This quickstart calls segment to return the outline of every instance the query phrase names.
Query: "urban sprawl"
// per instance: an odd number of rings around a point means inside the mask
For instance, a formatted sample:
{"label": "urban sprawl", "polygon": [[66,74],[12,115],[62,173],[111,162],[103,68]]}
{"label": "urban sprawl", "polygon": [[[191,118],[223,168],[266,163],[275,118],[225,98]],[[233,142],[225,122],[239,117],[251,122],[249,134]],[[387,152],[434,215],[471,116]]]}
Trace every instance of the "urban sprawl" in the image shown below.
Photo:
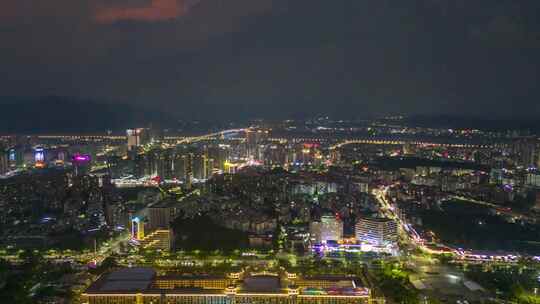
{"label": "urban sprawl", "polygon": [[152,126],[99,134],[1,135],[0,140],[0,237],[0,300],[12,298],[37,303],[88,303],[92,304],[135,303],[338,303],[540,303],[540,186],[540,139],[528,132],[430,128],[406,125],[400,117],[361,121],[342,121],[321,117],[309,120],[272,122],[256,121],[245,126],[197,133],[167,130]]}

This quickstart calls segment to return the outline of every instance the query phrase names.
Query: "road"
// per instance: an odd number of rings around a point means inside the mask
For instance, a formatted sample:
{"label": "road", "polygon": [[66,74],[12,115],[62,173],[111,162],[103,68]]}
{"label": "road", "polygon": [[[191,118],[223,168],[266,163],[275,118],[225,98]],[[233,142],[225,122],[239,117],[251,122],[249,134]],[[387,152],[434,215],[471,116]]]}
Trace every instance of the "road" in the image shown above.
{"label": "road", "polygon": [[517,218],[520,218],[530,222],[535,223],[537,222],[538,218],[537,216],[532,216],[518,212],[510,210],[510,208],[505,209],[505,207],[496,204],[478,200],[461,196],[455,195],[453,195],[449,197],[453,199],[454,199],[468,202],[488,207],[496,209],[499,213],[503,214]]}
{"label": "road", "polygon": [[401,239],[407,243],[412,245],[416,247],[421,246],[421,240],[418,234],[411,225],[400,218],[396,213],[396,208],[388,201],[387,196],[388,187],[385,187],[381,189],[373,189],[372,192],[375,197],[379,203],[381,210],[385,216],[391,219],[395,220],[399,228],[399,232]]}
{"label": "road", "polygon": [[439,300],[453,302],[465,299],[470,302],[474,302],[491,297],[487,292],[469,290],[464,283],[468,281],[462,271],[457,269],[453,266],[441,264],[438,260],[422,256],[416,256],[414,255],[407,258],[407,265],[414,270],[414,274],[410,275],[410,280],[420,292],[424,296],[431,298],[435,298]]}
{"label": "road", "polygon": [[[463,272],[450,265],[442,265],[439,260],[419,254],[409,254],[405,248],[402,252],[401,259],[414,273],[409,278],[411,282],[420,292],[422,297],[435,298],[441,301],[453,301],[466,299],[470,302],[484,299],[490,296],[485,292],[471,292],[464,284],[467,280]],[[380,189],[374,189],[373,193],[377,199],[385,216],[396,220],[401,230],[400,236],[410,244],[417,248],[425,249],[423,242],[412,226],[400,219],[395,212],[396,208],[388,201],[387,196],[388,187]]]}
{"label": "road", "polygon": [[246,129],[242,128],[238,129],[234,129],[224,130],[217,132],[212,133],[194,137],[188,137],[177,141],[177,144],[182,144],[191,143],[204,140],[211,139],[216,137],[221,136],[221,137],[228,133],[234,133],[245,132]]}

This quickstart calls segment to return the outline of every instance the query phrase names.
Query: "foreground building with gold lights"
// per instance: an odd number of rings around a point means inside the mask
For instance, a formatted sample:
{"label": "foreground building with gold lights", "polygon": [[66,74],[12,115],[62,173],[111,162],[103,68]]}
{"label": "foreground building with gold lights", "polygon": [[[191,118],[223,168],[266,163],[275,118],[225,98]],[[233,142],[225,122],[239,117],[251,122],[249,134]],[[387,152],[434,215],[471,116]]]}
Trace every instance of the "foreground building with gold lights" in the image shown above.
{"label": "foreground building with gold lights", "polygon": [[284,271],[272,272],[263,272],[245,271],[219,276],[208,275],[174,274],[158,275],[153,268],[123,268],[103,275],[88,288],[83,295],[89,304],[126,304],[130,303],[143,304],[200,304],[246,304],[251,303],[286,304],[291,303],[304,304],[328,304],[369,303],[371,299],[371,294],[369,289],[363,286],[359,278],[348,276],[329,276],[305,277]]}

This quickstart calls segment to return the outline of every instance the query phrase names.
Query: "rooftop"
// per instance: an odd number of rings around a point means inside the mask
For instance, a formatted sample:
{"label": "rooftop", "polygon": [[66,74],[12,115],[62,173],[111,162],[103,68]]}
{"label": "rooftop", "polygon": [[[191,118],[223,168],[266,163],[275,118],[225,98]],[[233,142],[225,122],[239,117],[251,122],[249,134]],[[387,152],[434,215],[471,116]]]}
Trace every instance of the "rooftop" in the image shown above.
{"label": "rooftop", "polygon": [[245,292],[277,292],[281,290],[281,285],[279,277],[273,276],[259,275],[261,276],[251,276],[244,279],[242,286],[242,290]]}
{"label": "rooftop", "polygon": [[125,268],[111,272],[111,273],[104,275],[90,286],[87,291],[91,293],[104,292],[139,292],[148,289],[155,277],[156,273],[152,268],[135,267],[137,268]]}
{"label": "rooftop", "polygon": [[156,277],[156,280],[210,280],[208,279],[216,280],[223,279],[227,278],[223,275],[219,275],[209,274],[208,275],[202,274],[165,274],[167,275],[163,275]]}

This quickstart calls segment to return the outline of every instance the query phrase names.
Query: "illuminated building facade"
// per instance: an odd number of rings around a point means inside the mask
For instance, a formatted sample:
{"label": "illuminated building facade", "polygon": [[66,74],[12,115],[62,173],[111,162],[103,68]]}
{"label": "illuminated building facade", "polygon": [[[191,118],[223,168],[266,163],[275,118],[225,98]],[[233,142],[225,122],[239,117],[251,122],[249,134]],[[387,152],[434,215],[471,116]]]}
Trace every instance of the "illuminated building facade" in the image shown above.
{"label": "illuminated building facade", "polygon": [[157,229],[147,233],[143,238],[139,240],[140,246],[144,249],[159,249],[163,251],[170,251],[174,246],[174,235],[172,229],[168,228],[169,229],[165,229]]}
{"label": "illuminated building facade", "polygon": [[225,168],[225,162],[229,159],[231,147],[230,145],[220,144],[216,145],[211,145],[207,147],[206,151],[209,159],[213,159],[213,167],[220,170],[224,170]]}
{"label": "illuminated building facade", "polygon": [[275,166],[279,166],[286,167],[288,164],[288,152],[286,144],[277,143],[273,143],[266,146],[262,159],[264,160],[264,164],[271,167]]}
{"label": "illuminated building facade", "polygon": [[22,148],[16,147],[14,148],[9,149],[8,154],[8,164],[11,169],[16,168],[23,165],[24,164],[24,160]]}
{"label": "illuminated building facade", "polygon": [[176,275],[158,276],[152,268],[125,268],[102,276],[87,289],[83,296],[90,304],[158,303],[229,304],[249,304],[253,303],[284,304],[337,304],[368,303],[371,295],[369,289],[357,286],[355,280],[350,278],[292,278],[282,274],[262,273],[254,274],[241,274],[239,278],[232,275],[226,276],[208,276]]}
{"label": "illuminated building facade", "polygon": [[169,275],[167,276],[161,276],[156,278],[152,286],[157,289],[170,290],[188,288],[215,289],[220,290],[224,290],[232,284],[235,281],[224,276],[197,276],[189,275],[187,276]]}
{"label": "illuminated building facade", "polygon": [[185,185],[186,189],[191,189],[193,180],[193,153],[189,153],[183,156],[184,164],[184,173]]}
{"label": "illuminated building facade", "polygon": [[132,151],[137,150],[137,148],[147,143],[149,137],[148,130],[143,128],[138,128],[136,129],[130,129],[126,130],[127,140],[127,147],[128,151]]}
{"label": "illuminated building facade", "polygon": [[78,176],[84,174],[88,171],[90,167],[91,159],[90,155],[86,154],[74,154],[72,158],[72,163],[75,170],[75,175]]}
{"label": "illuminated building facade", "polygon": [[213,173],[214,167],[214,159],[210,158],[207,153],[203,153],[205,154],[198,155],[195,157],[194,162],[194,177],[198,179],[202,179],[205,180],[211,177]]}
{"label": "illuminated building facade", "polygon": [[537,172],[531,172],[533,173],[528,173],[526,177],[526,185],[537,188],[540,188],[540,174]]}
{"label": "illuminated building facade", "polygon": [[260,146],[259,144],[268,139],[269,134],[269,130],[255,129],[247,129],[245,132],[247,158],[260,159]]}
{"label": "illuminated building facade", "polygon": [[369,218],[365,217],[358,220],[355,227],[356,237],[359,242],[364,242],[378,246],[382,246],[390,244],[397,242],[398,235],[397,224],[394,220],[385,218]]}
{"label": "illuminated building facade", "polygon": [[338,217],[331,215],[333,216],[321,216],[321,241],[326,242],[332,240],[337,241],[343,239],[343,223]]}
{"label": "illuminated building facade", "polygon": [[141,240],[145,237],[144,230],[144,221],[139,217],[133,217],[131,220],[131,238],[135,240]]}
{"label": "illuminated building facade", "polygon": [[320,221],[311,221],[310,224],[309,231],[310,229],[310,239],[311,243],[315,244],[319,244],[322,243],[321,236],[321,226],[322,226]]}
{"label": "illuminated building facade", "polygon": [[322,216],[320,221],[315,221],[310,223],[310,238],[312,242],[317,244],[324,243],[331,241],[340,241],[343,237],[343,223],[338,217],[331,215]]}
{"label": "illuminated building facade", "polygon": [[45,161],[45,150],[41,147],[36,147],[35,150],[34,159],[36,163],[43,162]]}
{"label": "illuminated building facade", "polygon": [[145,249],[158,249],[166,251],[169,251],[174,248],[174,235],[173,231],[170,227],[170,223],[174,220],[178,212],[176,200],[164,200],[155,204],[148,208],[148,215],[144,221],[138,217],[132,218],[132,238],[136,240],[140,246]]}

